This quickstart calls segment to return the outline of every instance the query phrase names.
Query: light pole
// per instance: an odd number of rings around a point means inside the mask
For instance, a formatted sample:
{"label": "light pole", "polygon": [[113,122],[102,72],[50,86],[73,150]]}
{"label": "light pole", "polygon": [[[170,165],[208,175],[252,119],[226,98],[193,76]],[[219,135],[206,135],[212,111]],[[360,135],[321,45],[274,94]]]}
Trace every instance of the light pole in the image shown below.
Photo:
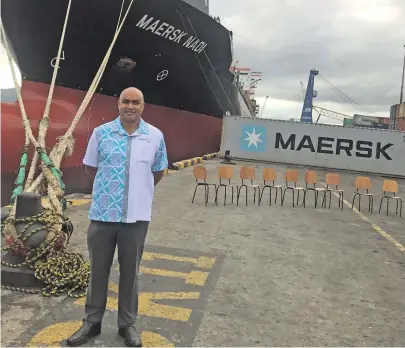
{"label": "light pole", "polygon": [[[405,70],[405,51],[404,52],[404,61],[403,65],[402,80],[401,87],[400,100],[400,104],[402,103],[403,99],[404,86]],[[404,44],[404,48],[405,50],[405,45]]]}

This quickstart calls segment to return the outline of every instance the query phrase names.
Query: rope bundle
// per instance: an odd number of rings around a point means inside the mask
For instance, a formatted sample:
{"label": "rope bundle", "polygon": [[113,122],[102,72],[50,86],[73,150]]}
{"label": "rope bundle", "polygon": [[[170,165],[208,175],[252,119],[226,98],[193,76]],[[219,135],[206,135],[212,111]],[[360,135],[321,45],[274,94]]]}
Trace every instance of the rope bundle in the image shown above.
{"label": "rope bundle", "polygon": [[[94,94],[102,77],[113,48],[134,1],[131,0],[123,19],[120,22],[125,0],[122,0],[121,8],[115,33],[111,43],[89,89],[70,126],[64,135],[58,138],[56,144],[48,156],[44,150],[46,134],[50,123],[50,108],[55,84],[72,0],[69,0],[68,6],[49,92],[43,116],[39,124],[38,140],[34,137],[21,95],[21,91],[18,84],[4,27],[0,25],[4,44],[11,70],[20,108],[25,135],[25,142],[20,161],[20,166],[11,199],[12,209],[9,216],[1,227],[2,236],[6,241],[5,246],[2,250],[24,253],[25,257],[24,261],[17,265],[2,261],[3,265],[15,268],[25,266],[33,270],[36,278],[44,282],[46,286],[42,291],[44,296],[53,295],[57,296],[66,291],[70,297],[80,297],[85,295],[90,271],[89,263],[78,253],[69,253],[65,251],[73,229],[69,220],[63,216],[64,196],[65,186],[62,180],[62,174],[59,168],[65,155],[70,156],[74,150],[74,140],[73,133],[78,123]],[[16,197],[23,192],[38,192],[40,187],[44,187],[49,198],[49,203],[44,205],[42,214],[22,219],[15,219],[16,208],[15,201]],[[38,247],[29,250],[24,243],[31,235],[46,230],[45,241]],[[36,149],[27,178],[24,183],[28,158],[28,148],[31,142]],[[2,285],[3,289],[22,291],[30,293],[35,293],[42,290],[25,289]],[[40,223],[44,226],[31,231],[28,235],[24,235],[24,231],[35,223]],[[41,162],[41,172],[34,181],[34,176],[39,158]],[[16,224],[27,223],[23,231],[17,235]]]}

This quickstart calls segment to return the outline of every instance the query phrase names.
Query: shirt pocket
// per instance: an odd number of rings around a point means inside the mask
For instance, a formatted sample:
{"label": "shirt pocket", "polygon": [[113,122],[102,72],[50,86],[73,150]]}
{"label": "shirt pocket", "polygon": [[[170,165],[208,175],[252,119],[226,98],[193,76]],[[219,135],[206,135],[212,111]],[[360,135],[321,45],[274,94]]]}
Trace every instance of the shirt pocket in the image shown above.
{"label": "shirt pocket", "polygon": [[135,162],[139,162],[152,164],[154,159],[154,153],[155,155],[154,147],[153,143],[143,139],[137,139],[133,142],[131,151],[132,153],[131,159],[135,161]]}

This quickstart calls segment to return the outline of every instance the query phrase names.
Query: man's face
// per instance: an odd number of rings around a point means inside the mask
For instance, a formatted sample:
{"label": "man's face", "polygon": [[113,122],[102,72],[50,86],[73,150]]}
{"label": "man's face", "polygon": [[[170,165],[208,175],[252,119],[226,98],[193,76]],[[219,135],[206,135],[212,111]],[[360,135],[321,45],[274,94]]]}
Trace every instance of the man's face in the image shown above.
{"label": "man's face", "polygon": [[119,113],[122,120],[126,123],[135,123],[139,121],[141,117],[144,107],[144,102],[143,97],[141,93],[134,89],[130,89],[123,92],[118,102]]}

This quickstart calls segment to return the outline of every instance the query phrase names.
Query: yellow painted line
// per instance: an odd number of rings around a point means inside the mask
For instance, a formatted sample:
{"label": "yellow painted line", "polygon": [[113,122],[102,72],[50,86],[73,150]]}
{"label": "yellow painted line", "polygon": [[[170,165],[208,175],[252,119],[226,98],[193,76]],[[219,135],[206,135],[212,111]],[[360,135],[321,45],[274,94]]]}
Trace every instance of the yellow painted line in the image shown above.
{"label": "yellow painted line", "polygon": [[[362,218],[365,222],[370,223],[374,230],[389,241],[391,243],[402,252],[404,252],[405,254],[405,246],[403,245],[399,242],[387,232],[382,229],[381,227],[376,224],[371,222],[370,219],[354,207],[353,206],[353,211]],[[345,200],[343,200],[344,204],[350,208],[351,211],[352,209],[352,204]],[[332,192],[335,197],[339,199],[339,195],[337,193],[333,192]],[[326,187],[325,183],[321,182],[320,184],[321,184]]]}
{"label": "yellow painted line", "polygon": [[[199,299],[200,295],[200,292],[154,292],[144,293],[140,292],[138,297],[139,299],[139,314],[145,316],[149,316],[167,319],[177,321],[187,322],[191,315],[192,309],[161,304],[153,302],[153,300],[178,300]],[[110,296],[108,296],[107,301],[106,308],[110,310],[117,311],[118,309],[118,298]],[[82,297],[75,301],[75,304],[83,306],[85,305],[86,298]]]}
{"label": "yellow painted line", "polygon": [[188,273],[172,271],[160,269],[143,267],[140,267],[140,272],[146,274],[178,278],[184,279],[186,284],[190,284],[195,285],[204,286],[207,280],[209,273],[207,272],[196,271],[192,271]]}
{"label": "yellow painted line", "polygon": [[155,259],[163,259],[171,261],[183,262],[187,263],[191,263],[195,265],[200,268],[211,269],[215,263],[216,262],[216,258],[212,258],[203,256],[197,257],[199,258],[186,257],[176,256],[167,254],[163,254],[148,252],[144,252],[143,255],[142,259],[144,260],[151,261]]}
{"label": "yellow painted line", "polygon": [[[54,324],[49,326],[42,330],[33,337],[30,341],[27,346],[29,347],[54,346],[61,346],[60,344],[80,328],[82,321],[72,321],[68,322],[63,322]],[[141,338],[143,342],[143,346],[150,347],[174,347],[174,344],[168,340],[164,337],[156,333],[147,331],[142,331]]]}
{"label": "yellow painted line", "polygon": [[[67,206],[68,208],[72,206],[81,206],[83,205],[91,202],[91,199],[74,199],[66,198],[67,202]],[[48,198],[44,197],[42,198],[41,199],[41,203],[44,204],[49,202]],[[11,207],[11,205],[8,205],[4,207]]]}

